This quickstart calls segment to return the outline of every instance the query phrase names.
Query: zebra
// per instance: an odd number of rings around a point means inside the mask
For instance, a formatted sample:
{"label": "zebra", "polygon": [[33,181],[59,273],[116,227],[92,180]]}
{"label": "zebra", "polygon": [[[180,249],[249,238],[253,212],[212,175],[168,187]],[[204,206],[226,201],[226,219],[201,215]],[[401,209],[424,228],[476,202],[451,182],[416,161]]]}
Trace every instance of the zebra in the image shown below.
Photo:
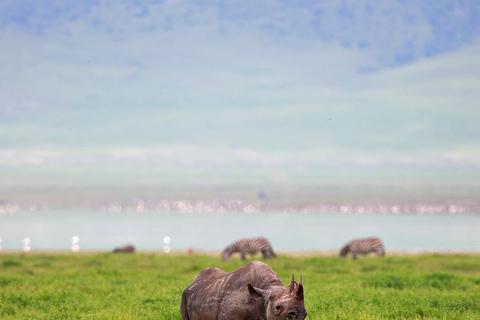
{"label": "zebra", "polygon": [[256,238],[243,238],[237,241],[230,245],[222,251],[222,260],[225,261],[229,260],[230,256],[238,251],[241,255],[242,260],[246,260],[246,254],[250,254],[253,255],[261,251],[264,259],[276,257],[276,255],[273,249],[269,240],[263,237],[258,237]]}
{"label": "zebra", "polygon": [[350,251],[355,261],[357,257],[357,254],[366,255],[372,252],[379,256],[385,256],[385,249],[383,244],[380,238],[376,237],[367,237],[369,238],[354,239],[349,242],[340,249],[339,256],[343,259]]}

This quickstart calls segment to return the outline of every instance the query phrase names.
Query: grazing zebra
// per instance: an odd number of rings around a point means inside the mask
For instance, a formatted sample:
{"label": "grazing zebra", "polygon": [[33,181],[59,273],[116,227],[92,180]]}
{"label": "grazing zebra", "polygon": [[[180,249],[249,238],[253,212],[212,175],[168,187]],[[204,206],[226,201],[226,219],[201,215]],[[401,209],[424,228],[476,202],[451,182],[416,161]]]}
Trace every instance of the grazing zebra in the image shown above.
{"label": "grazing zebra", "polygon": [[245,260],[247,253],[252,255],[261,252],[265,259],[269,258],[276,257],[276,256],[270,243],[266,238],[262,237],[256,238],[243,238],[235,242],[226,248],[222,252],[222,260],[227,261],[233,253],[240,252],[242,260]]}
{"label": "grazing zebra", "polygon": [[357,254],[366,255],[372,252],[379,256],[385,256],[385,249],[383,244],[380,238],[376,237],[368,237],[370,238],[354,239],[352,240],[340,249],[339,256],[343,258],[351,251],[354,261],[357,257]]}

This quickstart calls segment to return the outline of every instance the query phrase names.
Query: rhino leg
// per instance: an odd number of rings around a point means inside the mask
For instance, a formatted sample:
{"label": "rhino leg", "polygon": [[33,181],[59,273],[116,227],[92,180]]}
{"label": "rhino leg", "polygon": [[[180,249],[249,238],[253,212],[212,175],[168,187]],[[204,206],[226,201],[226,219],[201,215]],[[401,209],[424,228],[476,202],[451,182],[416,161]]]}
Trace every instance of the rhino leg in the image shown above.
{"label": "rhino leg", "polygon": [[239,293],[226,298],[221,305],[220,311],[218,315],[218,320],[247,320],[258,319],[254,312],[254,309],[250,307],[251,304],[250,297],[244,293]]}

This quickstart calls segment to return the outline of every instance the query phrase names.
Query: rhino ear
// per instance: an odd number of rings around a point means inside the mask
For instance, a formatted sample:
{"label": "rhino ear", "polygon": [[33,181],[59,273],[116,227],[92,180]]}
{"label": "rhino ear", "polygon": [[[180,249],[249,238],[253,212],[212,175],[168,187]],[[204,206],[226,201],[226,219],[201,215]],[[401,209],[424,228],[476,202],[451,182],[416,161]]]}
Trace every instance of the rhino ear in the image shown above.
{"label": "rhino ear", "polygon": [[256,300],[265,299],[266,295],[267,295],[267,291],[253,286],[249,281],[247,284],[250,295]]}
{"label": "rhino ear", "polygon": [[296,288],[297,288],[298,284],[294,279],[294,274],[292,274],[292,277],[291,282],[288,287],[289,293],[293,292]]}
{"label": "rhino ear", "polygon": [[298,287],[296,293],[296,297],[301,300],[305,299],[304,298],[304,294],[302,280],[300,276],[300,284],[299,282]]}

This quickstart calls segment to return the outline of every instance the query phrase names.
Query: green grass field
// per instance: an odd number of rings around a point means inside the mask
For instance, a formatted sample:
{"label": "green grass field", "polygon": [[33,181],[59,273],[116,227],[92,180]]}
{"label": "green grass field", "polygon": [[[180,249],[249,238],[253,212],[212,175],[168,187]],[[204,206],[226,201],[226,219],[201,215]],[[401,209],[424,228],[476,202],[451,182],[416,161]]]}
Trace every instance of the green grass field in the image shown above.
{"label": "green grass field", "polygon": [[[143,253],[132,255],[117,255],[108,253],[56,254],[43,253],[23,254],[0,253],[0,319],[180,319],[179,307],[182,292],[203,268],[217,266],[229,272],[245,264],[237,258],[223,264],[219,257],[204,255],[163,255]],[[295,257],[280,255],[278,259],[266,261],[287,285],[293,272],[297,278],[302,273],[305,290],[305,304],[309,319],[480,319],[480,257],[465,255],[426,255],[402,257],[396,256],[382,258],[370,257],[360,257],[356,262],[350,259],[342,260],[334,256],[314,257]]]}

